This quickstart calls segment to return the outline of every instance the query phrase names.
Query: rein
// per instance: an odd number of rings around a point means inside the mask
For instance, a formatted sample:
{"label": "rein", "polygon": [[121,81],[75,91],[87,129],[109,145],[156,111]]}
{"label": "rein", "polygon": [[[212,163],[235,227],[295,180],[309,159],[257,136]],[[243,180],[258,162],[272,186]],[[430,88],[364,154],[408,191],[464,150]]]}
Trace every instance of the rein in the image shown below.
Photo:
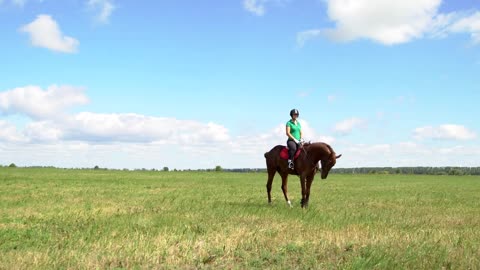
{"label": "rein", "polygon": [[[306,145],[303,145],[301,149],[302,149],[303,153],[305,153],[305,160],[307,160],[308,154],[308,152],[305,146],[309,146],[313,144],[310,142],[307,143],[304,144]],[[319,165],[314,163],[316,162],[312,162],[312,166],[313,164],[314,166],[313,170],[315,171],[317,168],[318,166]]]}

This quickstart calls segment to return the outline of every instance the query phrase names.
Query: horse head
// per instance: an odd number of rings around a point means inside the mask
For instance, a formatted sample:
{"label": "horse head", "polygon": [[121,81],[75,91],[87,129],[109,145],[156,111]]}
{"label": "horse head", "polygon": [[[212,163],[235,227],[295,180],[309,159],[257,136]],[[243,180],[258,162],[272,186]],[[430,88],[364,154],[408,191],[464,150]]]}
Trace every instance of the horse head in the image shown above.
{"label": "horse head", "polygon": [[321,179],[326,179],[329,173],[332,168],[336,163],[336,159],[340,158],[342,156],[341,154],[337,156],[334,155],[330,158],[325,160],[321,160]]}
{"label": "horse head", "polygon": [[326,179],[331,169],[335,166],[336,162],[336,160],[342,156],[340,153],[340,155],[336,155],[336,154],[333,150],[328,144],[324,144],[326,148],[325,151],[326,151],[326,155],[325,156],[324,154],[322,158],[320,158],[321,168],[321,179]]}

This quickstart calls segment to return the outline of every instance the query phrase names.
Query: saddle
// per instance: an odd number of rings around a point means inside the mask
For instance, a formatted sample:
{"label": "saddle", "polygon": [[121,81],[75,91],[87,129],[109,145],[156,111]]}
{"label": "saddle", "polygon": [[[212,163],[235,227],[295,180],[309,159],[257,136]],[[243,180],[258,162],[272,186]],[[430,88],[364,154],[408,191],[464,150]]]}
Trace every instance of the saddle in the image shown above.
{"label": "saddle", "polygon": [[[288,160],[289,157],[288,152],[288,147],[284,147],[280,152],[280,157],[283,159]],[[302,149],[302,147],[299,147],[296,152],[294,156],[294,160],[296,160],[300,154]]]}

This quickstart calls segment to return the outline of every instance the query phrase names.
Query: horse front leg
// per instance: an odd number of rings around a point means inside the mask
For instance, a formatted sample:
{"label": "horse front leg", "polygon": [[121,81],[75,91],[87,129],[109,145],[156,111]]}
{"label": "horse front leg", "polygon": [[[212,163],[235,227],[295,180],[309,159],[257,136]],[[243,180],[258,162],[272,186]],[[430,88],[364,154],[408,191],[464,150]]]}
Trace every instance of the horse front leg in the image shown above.
{"label": "horse front leg", "polygon": [[288,174],[283,174],[281,175],[282,179],[282,185],[281,187],[286,201],[289,206],[292,207],[291,201],[288,198],[288,190],[287,186],[288,180]]}
{"label": "horse front leg", "polygon": [[310,193],[310,189],[313,182],[314,176],[315,175],[311,175],[306,178],[306,187],[305,198],[304,205],[306,209],[308,206]]}
{"label": "horse front leg", "polygon": [[301,190],[302,196],[301,203],[301,207],[303,208],[305,207],[306,199],[306,178],[303,176],[300,177]]}

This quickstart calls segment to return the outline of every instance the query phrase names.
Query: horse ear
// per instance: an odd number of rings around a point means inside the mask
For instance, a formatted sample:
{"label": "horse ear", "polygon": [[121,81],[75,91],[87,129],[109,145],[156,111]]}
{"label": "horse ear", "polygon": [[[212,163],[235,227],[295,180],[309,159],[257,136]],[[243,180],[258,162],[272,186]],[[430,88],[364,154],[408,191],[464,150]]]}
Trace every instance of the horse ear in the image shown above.
{"label": "horse ear", "polygon": [[340,158],[342,155],[341,153],[340,155],[336,156],[336,159]]}

